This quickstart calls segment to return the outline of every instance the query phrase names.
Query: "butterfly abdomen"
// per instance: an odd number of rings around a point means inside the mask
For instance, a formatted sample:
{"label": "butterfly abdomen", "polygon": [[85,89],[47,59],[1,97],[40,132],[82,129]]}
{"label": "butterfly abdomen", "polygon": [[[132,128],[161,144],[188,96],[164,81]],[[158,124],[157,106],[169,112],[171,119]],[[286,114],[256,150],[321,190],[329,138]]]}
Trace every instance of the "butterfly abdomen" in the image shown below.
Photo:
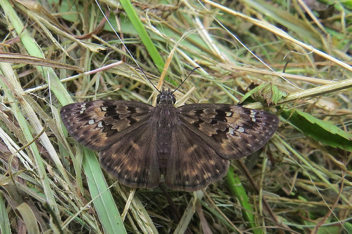
{"label": "butterfly abdomen", "polygon": [[165,175],[166,167],[170,156],[171,148],[171,142],[172,132],[176,125],[180,122],[176,113],[176,108],[172,104],[160,103],[155,108],[153,119],[156,123],[157,129],[157,152],[159,164],[160,172]]}

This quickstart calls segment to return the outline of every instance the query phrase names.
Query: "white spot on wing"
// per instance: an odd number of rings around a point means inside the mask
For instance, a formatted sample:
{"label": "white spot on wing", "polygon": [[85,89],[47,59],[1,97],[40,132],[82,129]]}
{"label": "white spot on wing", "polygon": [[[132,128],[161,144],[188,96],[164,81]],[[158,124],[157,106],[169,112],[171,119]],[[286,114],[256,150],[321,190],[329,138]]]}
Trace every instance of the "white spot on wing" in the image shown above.
{"label": "white spot on wing", "polygon": [[97,127],[99,128],[103,128],[103,126],[102,121],[99,121]]}
{"label": "white spot on wing", "polygon": [[234,128],[230,127],[229,126],[228,132],[229,130],[230,135],[234,135]]}
{"label": "white spot on wing", "polygon": [[86,109],[86,103],[82,103],[81,106],[80,114],[83,114]]}
{"label": "white spot on wing", "polygon": [[95,123],[96,122],[92,119],[88,121],[88,124],[91,125]]}
{"label": "white spot on wing", "polygon": [[250,110],[250,115],[249,115],[252,121],[255,122],[256,122],[256,117],[255,119],[256,115],[256,112],[254,110]]}

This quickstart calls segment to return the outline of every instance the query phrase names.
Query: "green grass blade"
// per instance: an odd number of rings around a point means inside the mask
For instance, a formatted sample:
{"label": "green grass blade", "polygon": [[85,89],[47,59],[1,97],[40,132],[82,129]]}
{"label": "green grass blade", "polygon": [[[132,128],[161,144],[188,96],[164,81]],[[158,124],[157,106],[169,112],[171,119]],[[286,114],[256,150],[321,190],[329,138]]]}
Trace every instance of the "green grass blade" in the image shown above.
{"label": "green grass blade", "polygon": [[149,53],[149,54],[157,67],[159,70],[161,74],[163,70],[165,65],[164,61],[160,55],[153,42],[149,36],[142,23],[137,13],[129,0],[122,0],[121,3],[128,16],[142,41]]}
{"label": "green grass blade", "polygon": [[[3,195],[0,192],[0,233],[6,234],[10,234],[11,233],[9,217],[8,218],[8,213],[6,209],[6,200],[5,200]],[[0,177],[0,180],[2,180],[4,179]]]}
{"label": "green grass blade", "polygon": [[329,122],[318,119],[308,113],[297,110],[293,111],[284,111],[280,114],[296,128],[303,132],[306,135],[311,137],[315,140],[320,142],[325,145],[331,146],[336,148],[337,147],[348,151],[352,151],[352,134],[346,132]]}
{"label": "green grass blade", "polygon": [[103,176],[101,168],[99,163],[96,157],[94,152],[84,148],[83,153],[84,151],[83,166],[88,180],[87,180],[91,196],[92,197],[95,209],[97,212],[105,233],[126,233],[126,231],[111,193]]}
{"label": "green grass blade", "polygon": [[235,172],[235,168],[232,166],[230,166],[229,170],[226,176],[226,181],[230,190],[231,194],[239,200],[240,204],[241,204],[243,217],[246,222],[250,228],[253,228],[253,233],[258,234],[259,234],[263,233],[261,229],[256,229],[257,227],[255,220],[255,216],[253,215],[254,211],[251,204],[249,202],[249,198],[243,186],[241,181],[238,176]]}

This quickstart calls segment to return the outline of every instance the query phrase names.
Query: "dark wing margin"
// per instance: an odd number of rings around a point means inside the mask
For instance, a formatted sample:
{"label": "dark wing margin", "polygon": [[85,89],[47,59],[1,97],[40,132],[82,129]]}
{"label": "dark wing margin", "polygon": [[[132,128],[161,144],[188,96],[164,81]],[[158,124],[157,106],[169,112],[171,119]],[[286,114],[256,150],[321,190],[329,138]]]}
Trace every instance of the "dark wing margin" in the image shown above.
{"label": "dark wing margin", "polygon": [[79,103],[75,103],[64,106],[60,111],[62,120],[70,135],[83,145],[93,150],[98,151],[102,150],[114,143],[128,133],[139,127],[147,122],[152,114],[153,107],[149,105],[137,102],[129,101],[118,101],[107,100],[103,101],[95,101]]}
{"label": "dark wing margin", "polygon": [[238,159],[248,155],[260,149],[267,143],[278,128],[279,120],[277,116],[267,112],[259,110],[254,110],[235,105],[221,104],[192,104],[179,107],[178,109],[179,117],[182,123],[194,133],[199,136],[221,156],[226,159]]}
{"label": "dark wing margin", "polygon": [[172,133],[171,153],[167,165],[165,179],[165,186],[173,190],[192,191],[203,189],[211,183],[221,179],[226,173],[230,164],[229,160],[221,158],[214,149],[207,144],[201,137],[183,125],[176,125],[176,126]]}
{"label": "dark wing margin", "polygon": [[132,188],[140,188],[149,189],[157,187],[160,181],[160,173],[158,159],[157,157],[156,128],[155,124],[146,124],[124,135],[123,140],[117,141],[107,149],[100,152],[99,158],[102,166],[106,171],[114,176],[121,183]]}

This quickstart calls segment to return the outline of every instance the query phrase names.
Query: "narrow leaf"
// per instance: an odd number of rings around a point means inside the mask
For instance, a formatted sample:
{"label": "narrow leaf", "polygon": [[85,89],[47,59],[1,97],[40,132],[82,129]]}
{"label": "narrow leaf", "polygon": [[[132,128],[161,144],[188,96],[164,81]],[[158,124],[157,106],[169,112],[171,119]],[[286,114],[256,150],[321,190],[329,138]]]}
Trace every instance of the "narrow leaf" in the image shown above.
{"label": "narrow leaf", "polygon": [[309,114],[298,110],[292,111],[285,111],[280,114],[296,128],[301,131],[306,135],[309,136],[315,140],[321,142],[322,144],[330,146],[336,148],[340,148],[346,150],[352,150],[352,135],[342,130],[329,122],[320,120]]}

